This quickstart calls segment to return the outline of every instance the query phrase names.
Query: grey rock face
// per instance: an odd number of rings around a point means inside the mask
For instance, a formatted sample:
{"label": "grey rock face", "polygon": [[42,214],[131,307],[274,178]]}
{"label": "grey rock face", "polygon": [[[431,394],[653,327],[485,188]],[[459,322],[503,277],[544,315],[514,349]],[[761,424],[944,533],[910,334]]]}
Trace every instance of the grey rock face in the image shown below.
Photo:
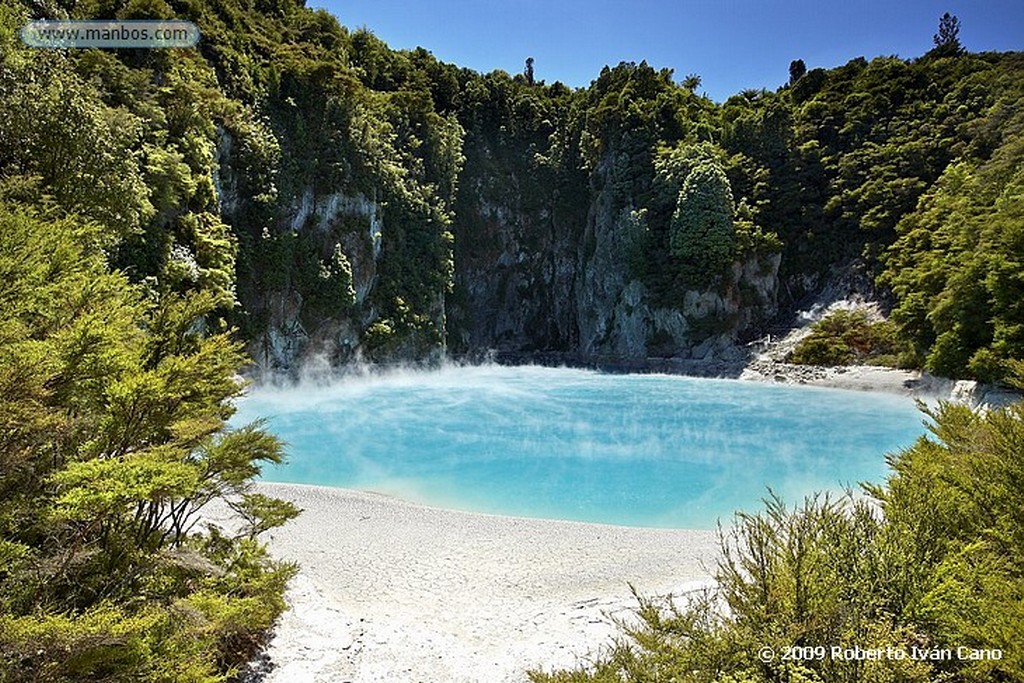
{"label": "grey rock face", "polygon": [[[578,188],[586,197],[559,197],[563,190],[510,172],[494,177],[467,175],[455,226],[455,295],[438,291],[426,313],[448,339],[429,341],[426,359],[442,357],[448,346],[454,353],[478,356],[493,352],[522,355],[556,353],[583,361],[606,360],[631,364],[657,359],[731,363],[744,355],[737,341],[776,314],[780,255],[751,256],[733,265],[717,288],[705,291],[687,291],[678,301],[658,304],[629,263],[645,230],[631,202],[616,201],[605,181]],[[325,259],[338,248],[350,265],[355,304],[327,311],[304,300],[297,289],[288,286],[258,293],[256,300],[242,302],[264,325],[251,337],[249,350],[262,371],[292,369],[313,364],[332,366],[358,361],[364,353],[367,330],[381,317],[374,304],[380,276],[387,208],[372,194],[333,189],[326,193],[307,187],[298,192],[280,216],[276,230],[304,234]],[[223,163],[216,179],[225,217],[240,209],[230,168],[231,137],[224,133],[218,151]],[[414,340],[387,348],[388,360],[424,359],[423,345]],[[610,162],[594,171],[598,176],[612,172]]]}
{"label": "grey rock face", "polygon": [[630,205],[616,210],[611,192],[592,188],[587,216],[576,221],[553,218],[555,212],[546,207],[524,209],[520,194],[510,189],[505,202],[486,201],[471,209],[477,215],[456,219],[456,281],[461,300],[449,322],[449,334],[463,351],[475,357],[490,351],[515,355],[554,352],[589,360],[635,361],[652,358],[671,358],[730,362],[744,356],[737,339],[776,315],[780,254],[751,256],[735,264],[719,287],[706,291],[690,291],[673,306],[656,306],[645,285],[631,273],[630,256],[644,229]]}
{"label": "grey rock face", "polygon": [[357,360],[360,353],[361,331],[377,317],[370,303],[370,295],[377,283],[383,225],[382,209],[377,202],[360,194],[350,195],[340,192],[318,197],[308,187],[293,203],[283,220],[283,230],[305,233],[323,256],[328,258],[337,247],[350,265],[356,305],[333,311],[312,311],[297,289],[289,288],[261,292],[257,301],[244,302],[253,311],[261,314],[266,326],[250,341],[249,352],[262,372],[293,369],[309,365],[337,366]]}

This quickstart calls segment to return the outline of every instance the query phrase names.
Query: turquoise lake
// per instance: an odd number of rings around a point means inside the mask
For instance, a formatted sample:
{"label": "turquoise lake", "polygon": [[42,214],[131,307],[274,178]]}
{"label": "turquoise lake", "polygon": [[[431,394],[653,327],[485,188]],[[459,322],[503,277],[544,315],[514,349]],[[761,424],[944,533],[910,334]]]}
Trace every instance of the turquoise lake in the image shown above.
{"label": "turquoise lake", "polygon": [[885,454],[910,445],[925,429],[922,416],[911,399],[886,394],[659,375],[620,375],[561,368],[482,366],[403,372],[341,380],[328,386],[254,387],[239,403],[233,426],[266,417],[268,429],[288,443],[288,463],[264,470],[265,481],[323,485],[379,492],[412,501],[461,510],[651,527],[713,528],[720,517],[727,524],[736,510],[758,511],[769,487],[791,504],[816,491],[837,491],[862,481],[881,482],[887,474]]}

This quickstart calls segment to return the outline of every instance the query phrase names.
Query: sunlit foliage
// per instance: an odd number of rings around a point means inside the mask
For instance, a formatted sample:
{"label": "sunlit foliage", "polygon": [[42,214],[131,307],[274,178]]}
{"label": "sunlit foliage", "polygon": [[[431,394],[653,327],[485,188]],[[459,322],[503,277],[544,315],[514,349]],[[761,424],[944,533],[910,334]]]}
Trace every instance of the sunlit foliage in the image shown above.
{"label": "sunlit foliage", "polygon": [[[394,51],[367,29],[349,31],[328,14],[293,0],[64,0],[0,5],[0,680],[220,680],[246,660],[283,606],[281,593],[290,569],[268,561],[256,537],[296,511],[247,487],[261,465],[281,458],[280,444],[256,427],[225,432],[246,342],[258,338],[285,301],[309,330],[345,324],[370,360],[423,359],[447,347],[470,315],[455,272],[462,262],[500,258],[494,223],[518,226],[519,252],[547,249],[529,292],[510,291],[509,306],[557,280],[578,292],[586,274],[551,263],[585,264],[596,249],[598,221],[627,232],[612,255],[658,307],[677,307],[688,291],[721,288],[742,259],[781,253],[780,303],[790,310],[851,259],[863,259],[893,303],[891,324],[832,318],[800,350],[808,362],[897,362],[952,376],[1006,382],[1024,353],[1022,61],[1020,53],[965,53],[954,17],[942,17],[935,49],[918,59],[859,58],[829,70],[793,61],[789,82],[775,91],[747,90],[720,104],[698,94],[700,80],[641,62],[606,67],[582,90],[500,70],[484,75],[438,61],[427,50]],[[1018,500],[1019,409],[976,417],[947,407],[935,414],[936,435],[896,458],[890,484],[873,492],[886,515],[864,502],[814,500],[794,511],[773,500],[762,515],[741,517],[719,578],[734,617],[721,619],[712,600],[667,613],[645,604],[633,647],[621,649],[594,674],[604,679],[753,680],[991,680],[1021,678]],[[101,17],[190,19],[204,35],[197,50],[48,51],[23,49],[15,31],[29,18]],[[751,644],[814,644],[828,638],[844,643],[992,643],[1018,653],[997,664],[875,666],[866,674],[838,664],[774,668],[751,659]],[[193,524],[205,503],[226,498],[240,515],[243,529],[204,533]],[[569,321],[544,321],[542,347],[573,352],[578,335]]]}
{"label": "sunlit foliage", "polygon": [[[250,657],[283,607],[282,589],[292,569],[270,561],[254,535],[295,515],[294,506],[252,494],[251,480],[265,463],[281,462],[281,443],[255,426],[233,431],[223,429],[241,388],[235,372],[243,361],[239,346],[224,334],[204,335],[200,323],[217,303],[210,293],[169,294],[154,300],[107,267],[104,250],[112,241],[100,225],[56,211],[18,208],[0,201],[0,532],[0,681],[162,680],[219,681]],[[196,526],[198,512],[212,500],[225,500],[247,520],[236,536]]]}

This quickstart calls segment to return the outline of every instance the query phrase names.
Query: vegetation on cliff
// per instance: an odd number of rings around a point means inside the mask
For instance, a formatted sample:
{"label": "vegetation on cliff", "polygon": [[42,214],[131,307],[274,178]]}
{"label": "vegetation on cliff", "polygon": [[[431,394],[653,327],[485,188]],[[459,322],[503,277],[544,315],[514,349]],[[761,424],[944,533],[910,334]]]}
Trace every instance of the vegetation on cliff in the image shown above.
{"label": "vegetation on cliff", "polygon": [[[198,50],[33,52],[19,49],[13,29],[42,10],[17,3],[5,8],[3,174],[24,178],[65,208],[96,220],[122,238],[111,258],[132,280],[163,291],[209,290],[217,297],[219,317],[239,327],[251,354],[270,364],[289,361],[282,335],[342,362],[360,353],[375,359],[431,357],[449,345],[456,352],[482,350],[495,343],[503,323],[477,324],[499,308],[533,307],[508,342],[520,350],[579,351],[586,322],[575,301],[591,288],[608,291],[592,303],[598,307],[632,306],[624,286],[635,279],[650,307],[683,311],[688,293],[751,287],[729,275],[730,265],[780,252],[780,307],[787,312],[849,259],[865,258],[895,299],[894,320],[916,363],[941,374],[999,380],[1009,360],[1020,356],[1013,253],[1020,177],[1021,54],[968,54],[959,46],[953,24],[944,28],[934,50],[917,60],[858,58],[837,69],[793,68],[790,82],[775,91],[744,91],[719,105],[697,94],[698,76],[676,82],[671,71],[628,62],[603,69],[588,88],[576,90],[542,80],[543,65],[530,63],[529,74],[477,73],[437,61],[427,50],[393,51],[366,29],[346,30],[330,15],[288,0],[263,3],[146,1],[64,2],[48,16],[191,19],[204,35]],[[733,295],[766,315],[745,317],[750,330],[724,319],[703,319],[658,352],[685,355],[708,329],[753,336],[775,308],[740,290]],[[622,252],[613,273],[605,275],[611,260],[601,249]]]}
{"label": "vegetation on cliff", "polygon": [[895,324],[888,320],[872,320],[866,311],[857,309],[849,311],[840,310],[830,314],[812,326],[811,331],[786,358],[786,362],[814,365],[847,365],[856,364],[879,365],[891,367],[914,367],[914,358],[910,346],[899,337]]}

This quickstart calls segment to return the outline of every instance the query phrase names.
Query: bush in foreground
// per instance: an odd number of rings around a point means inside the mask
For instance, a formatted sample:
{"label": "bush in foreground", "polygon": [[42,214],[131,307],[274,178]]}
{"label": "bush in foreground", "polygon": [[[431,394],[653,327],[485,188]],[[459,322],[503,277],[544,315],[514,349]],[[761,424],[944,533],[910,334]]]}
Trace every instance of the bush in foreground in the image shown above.
{"label": "bush in foreground", "polygon": [[[221,681],[230,677],[249,659],[284,606],[283,589],[293,567],[271,561],[255,535],[296,515],[294,506],[251,493],[251,481],[263,464],[281,461],[281,442],[254,426],[228,432],[224,425],[242,388],[235,374],[245,358],[226,333],[206,333],[204,321],[216,299],[207,294],[148,296],[118,273],[108,271],[105,250],[112,242],[100,227],[52,209],[16,208],[0,200],[0,681]],[[196,529],[198,511],[214,499],[226,500],[246,521],[238,536]]]}

